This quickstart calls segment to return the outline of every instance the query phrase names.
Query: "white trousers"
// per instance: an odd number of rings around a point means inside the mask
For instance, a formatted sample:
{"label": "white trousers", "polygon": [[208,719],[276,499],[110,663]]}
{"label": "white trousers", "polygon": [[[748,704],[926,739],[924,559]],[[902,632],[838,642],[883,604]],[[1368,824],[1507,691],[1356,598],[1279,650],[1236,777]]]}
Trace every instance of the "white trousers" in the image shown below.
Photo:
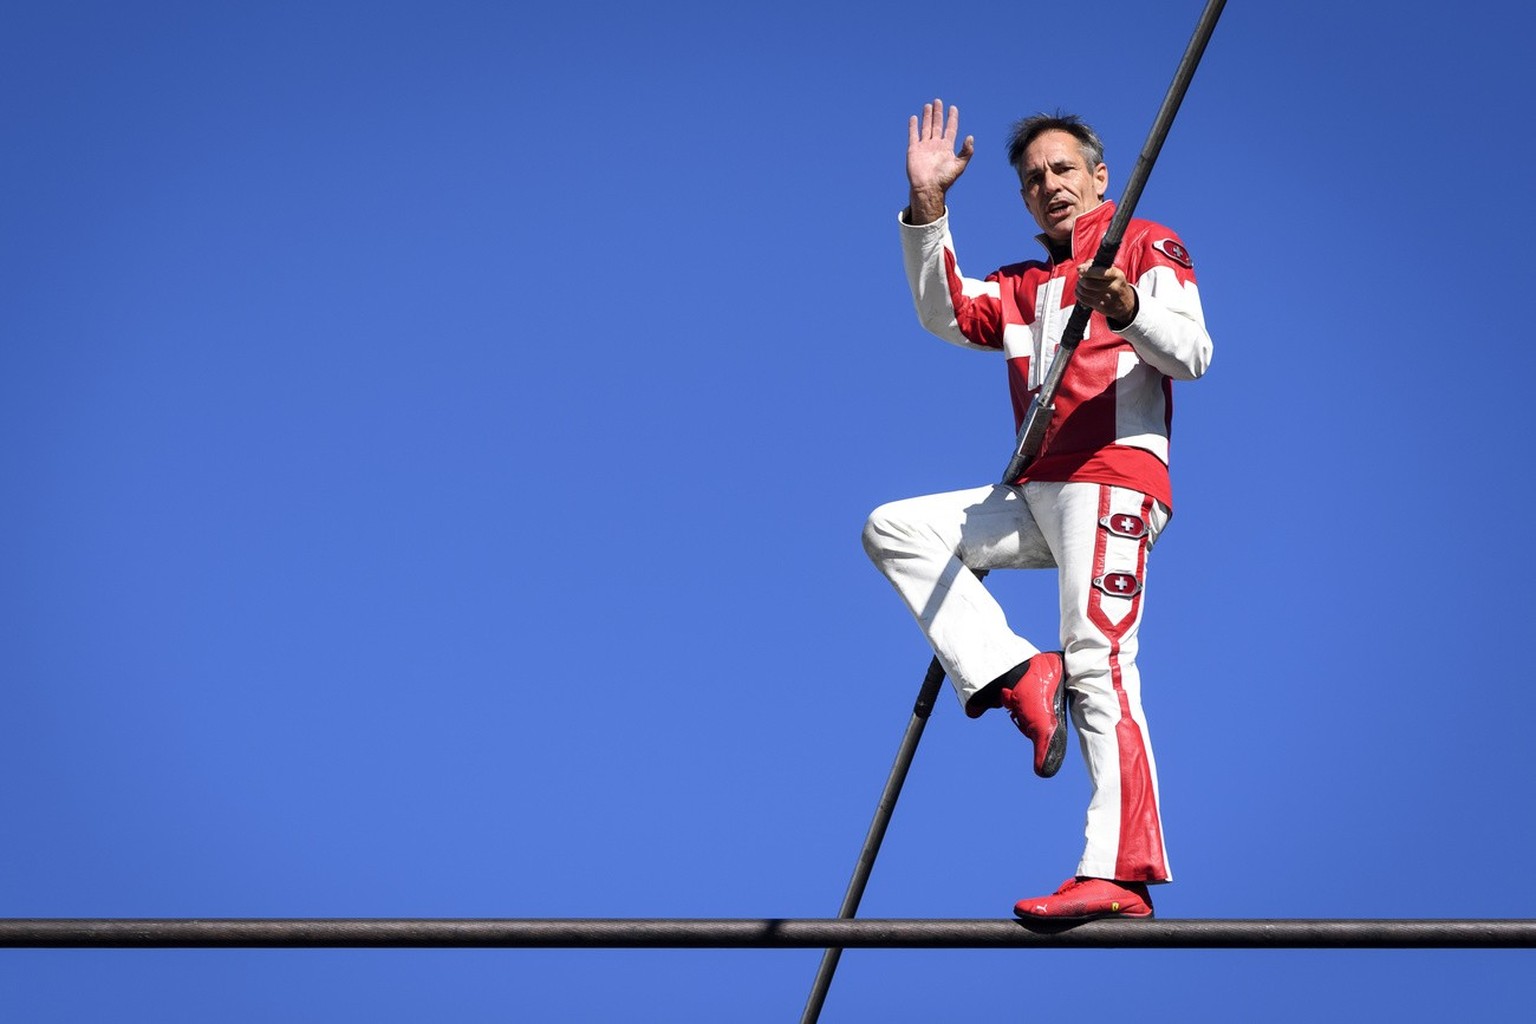
{"label": "white trousers", "polygon": [[1148,555],[1169,514],[1161,503],[1134,490],[1089,483],[1030,482],[1021,487],[998,485],[914,498],[885,504],[871,513],[862,536],[867,553],[893,585],[922,628],[962,702],[1040,649],[1010,630],[1001,607],[971,570],[1057,567],[1060,599],[1060,645],[1064,651],[1072,716],[1093,789],[1086,823],[1086,847],[1077,875],[1154,883],[1170,880],[1160,818],[1155,764],[1140,698],[1140,679],[1135,663]]}

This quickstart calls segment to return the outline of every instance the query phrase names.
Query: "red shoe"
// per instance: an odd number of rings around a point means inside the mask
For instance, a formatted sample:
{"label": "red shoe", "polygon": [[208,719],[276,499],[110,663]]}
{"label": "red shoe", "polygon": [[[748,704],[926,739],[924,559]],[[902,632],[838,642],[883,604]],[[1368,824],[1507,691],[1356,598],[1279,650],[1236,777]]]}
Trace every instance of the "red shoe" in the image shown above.
{"label": "red shoe", "polygon": [[1139,882],[1120,882],[1103,879],[1075,877],[1067,880],[1053,895],[1022,900],[1015,905],[1014,912],[1020,918],[1087,919],[1109,916],[1148,918],[1153,916],[1153,907],[1146,885]]}
{"label": "red shoe", "polygon": [[1040,777],[1049,778],[1058,772],[1064,756],[1067,733],[1067,709],[1064,664],[1060,652],[1042,652],[1029,660],[1023,675],[1013,687],[1001,691],[1002,706],[1007,709],[1020,731],[1034,743],[1034,771]]}

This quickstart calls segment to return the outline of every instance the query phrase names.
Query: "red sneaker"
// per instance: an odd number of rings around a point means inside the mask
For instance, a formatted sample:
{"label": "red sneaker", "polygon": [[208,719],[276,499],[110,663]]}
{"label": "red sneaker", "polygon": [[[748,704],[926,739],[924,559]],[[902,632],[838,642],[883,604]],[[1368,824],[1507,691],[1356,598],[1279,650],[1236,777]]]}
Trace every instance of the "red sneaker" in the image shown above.
{"label": "red sneaker", "polygon": [[1068,880],[1052,895],[1022,900],[1015,905],[1014,912],[1020,918],[1087,919],[1109,916],[1144,918],[1153,917],[1153,908],[1146,884],[1138,882],[1122,882],[1096,878],[1076,877]]}
{"label": "red sneaker", "polygon": [[1023,675],[1014,686],[1001,692],[1002,706],[1007,709],[1020,731],[1034,743],[1034,771],[1040,777],[1049,778],[1058,772],[1064,756],[1067,733],[1067,709],[1064,664],[1060,652],[1043,652],[1030,659]]}

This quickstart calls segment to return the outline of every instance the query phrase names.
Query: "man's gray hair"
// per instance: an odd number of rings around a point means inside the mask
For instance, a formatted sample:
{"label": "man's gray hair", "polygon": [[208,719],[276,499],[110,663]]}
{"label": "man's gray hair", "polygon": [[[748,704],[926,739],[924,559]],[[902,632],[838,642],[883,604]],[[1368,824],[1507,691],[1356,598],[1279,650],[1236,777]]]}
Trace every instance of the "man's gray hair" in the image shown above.
{"label": "man's gray hair", "polygon": [[1093,128],[1076,115],[1058,111],[1054,114],[1038,113],[1017,121],[1013,126],[1008,142],[1008,161],[1019,173],[1026,149],[1040,135],[1049,131],[1061,131],[1072,135],[1076,140],[1090,172],[1103,162],[1103,144]]}

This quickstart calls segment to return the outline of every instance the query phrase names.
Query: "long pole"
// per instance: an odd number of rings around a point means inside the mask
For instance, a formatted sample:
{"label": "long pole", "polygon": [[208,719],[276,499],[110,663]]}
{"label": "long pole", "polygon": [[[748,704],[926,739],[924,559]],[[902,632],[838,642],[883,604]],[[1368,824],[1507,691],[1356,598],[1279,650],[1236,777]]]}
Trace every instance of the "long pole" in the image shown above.
{"label": "long pole", "polygon": [[0,948],[290,948],[818,948],[833,944],[849,948],[1082,948],[1407,949],[1411,948],[1536,949],[1536,919],[1225,919],[1145,920],[1107,919],[1065,926],[1059,923],[988,919],[371,919],[0,919]]}
{"label": "long pole", "polygon": [[[882,793],[838,915],[839,920],[854,918],[920,739],[945,677],[944,669],[936,657],[930,662],[890,773]],[[814,1024],[819,1016],[842,952],[842,947],[833,946],[825,949],[801,1020],[803,1024]]]}
{"label": "long pole", "polygon": [[[1116,212],[1092,262],[1103,269],[1112,266],[1125,231],[1224,6],[1226,0],[1208,0],[1121,197]],[[839,920],[854,917],[907,773],[945,673],[936,657],[931,663],[839,913]],[[1068,320],[1056,357],[1019,430],[1013,453],[1001,481],[1005,485],[1016,481],[1039,451],[1049,423],[1059,382],[1086,329],[1092,310],[1079,303]],[[824,951],[800,1024],[816,1024],[840,958],[841,948],[831,946]]]}

